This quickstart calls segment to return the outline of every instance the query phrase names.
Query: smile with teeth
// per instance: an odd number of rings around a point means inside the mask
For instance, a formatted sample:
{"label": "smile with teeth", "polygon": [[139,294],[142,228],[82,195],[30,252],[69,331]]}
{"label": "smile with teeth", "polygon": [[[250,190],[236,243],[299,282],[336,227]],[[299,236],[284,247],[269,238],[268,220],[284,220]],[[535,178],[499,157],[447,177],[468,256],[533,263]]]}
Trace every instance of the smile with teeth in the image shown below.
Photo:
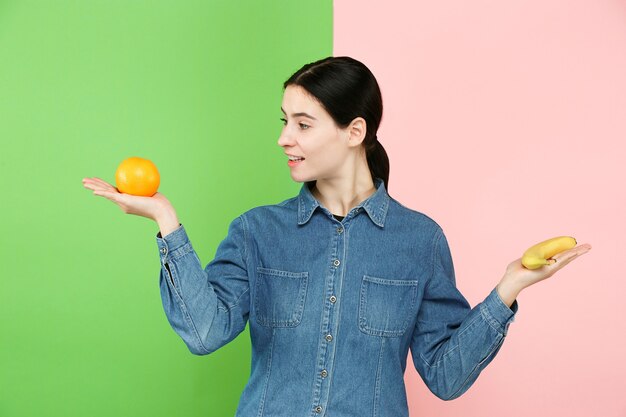
{"label": "smile with teeth", "polygon": [[289,156],[289,160],[292,161],[297,161],[304,160],[304,158],[299,157],[295,157]]}

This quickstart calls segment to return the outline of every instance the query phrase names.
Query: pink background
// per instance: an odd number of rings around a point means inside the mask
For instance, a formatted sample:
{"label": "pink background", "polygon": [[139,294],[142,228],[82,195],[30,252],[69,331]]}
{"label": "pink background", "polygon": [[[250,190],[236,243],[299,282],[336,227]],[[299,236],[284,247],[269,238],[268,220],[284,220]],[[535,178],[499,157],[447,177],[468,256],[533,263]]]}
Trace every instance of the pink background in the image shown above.
{"label": "pink background", "polygon": [[364,62],[375,74],[383,92],[384,114],[378,137],[391,156],[390,194],[407,206],[427,214],[442,226],[449,240],[457,274],[457,285],[473,306],[482,300],[501,278],[507,265],[533,243],[559,235],[572,235],[581,243],[591,243],[593,249],[547,280],[525,290],[518,299],[520,309],[499,354],[464,396],[446,403],[430,393],[418,375],[409,356],[405,377],[412,416],[549,416],[626,416],[626,334],[622,314],[626,277],[618,259],[626,250],[625,190],[626,122],[626,3],[622,1],[532,0],[521,2],[479,1],[406,1],[366,2],[359,0],[336,0],[334,4],[334,56],[349,55]]}

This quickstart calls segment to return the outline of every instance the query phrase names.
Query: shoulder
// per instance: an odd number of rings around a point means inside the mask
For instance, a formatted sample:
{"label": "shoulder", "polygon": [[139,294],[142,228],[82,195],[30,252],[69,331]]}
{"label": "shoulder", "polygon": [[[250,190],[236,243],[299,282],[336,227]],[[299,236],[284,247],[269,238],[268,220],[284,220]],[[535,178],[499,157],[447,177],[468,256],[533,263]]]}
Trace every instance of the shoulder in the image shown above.
{"label": "shoulder", "polygon": [[266,220],[273,217],[285,217],[290,212],[296,212],[298,208],[298,197],[295,196],[274,204],[268,204],[256,206],[242,212],[239,216],[245,221]]}
{"label": "shoulder", "polygon": [[421,211],[407,207],[392,197],[390,197],[389,206],[389,211],[388,213],[389,219],[394,219],[412,228],[416,228],[423,231],[429,231],[434,234],[442,233],[442,228],[434,218],[427,214]]}

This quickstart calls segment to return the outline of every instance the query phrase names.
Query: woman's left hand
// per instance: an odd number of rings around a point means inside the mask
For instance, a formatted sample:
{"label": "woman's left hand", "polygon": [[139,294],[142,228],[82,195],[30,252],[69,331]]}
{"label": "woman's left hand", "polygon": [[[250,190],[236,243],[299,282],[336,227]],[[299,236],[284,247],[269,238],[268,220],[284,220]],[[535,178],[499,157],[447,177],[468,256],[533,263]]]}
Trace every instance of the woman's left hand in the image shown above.
{"label": "woman's left hand", "polygon": [[536,269],[528,269],[522,265],[520,257],[509,264],[503,277],[497,287],[498,294],[507,306],[511,306],[521,290],[527,287],[550,277],[573,260],[586,253],[591,249],[591,245],[587,243],[575,247],[557,254],[550,259],[554,261],[549,264]]}

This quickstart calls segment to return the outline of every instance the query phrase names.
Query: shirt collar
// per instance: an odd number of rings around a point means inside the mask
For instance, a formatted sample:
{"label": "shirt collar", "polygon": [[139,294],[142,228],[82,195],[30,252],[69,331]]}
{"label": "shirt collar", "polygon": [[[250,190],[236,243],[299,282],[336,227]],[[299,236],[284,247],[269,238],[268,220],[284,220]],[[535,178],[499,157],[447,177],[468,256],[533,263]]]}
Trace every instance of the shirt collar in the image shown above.
{"label": "shirt collar", "polygon": [[[379,226],[383,228],[390,199],[385,187],[384,182],[381,178],[376,177],[374,181],[377,191],[366,199],[357,205],[353,210],[363,208],[367,213],[372,221]],[[319,207],[326,212],[329,216],[332,215],[328,209],[322,206],[318,200],[313,196],[305,181],[298,195],[298,225],[308,222],[316,208]]]}

